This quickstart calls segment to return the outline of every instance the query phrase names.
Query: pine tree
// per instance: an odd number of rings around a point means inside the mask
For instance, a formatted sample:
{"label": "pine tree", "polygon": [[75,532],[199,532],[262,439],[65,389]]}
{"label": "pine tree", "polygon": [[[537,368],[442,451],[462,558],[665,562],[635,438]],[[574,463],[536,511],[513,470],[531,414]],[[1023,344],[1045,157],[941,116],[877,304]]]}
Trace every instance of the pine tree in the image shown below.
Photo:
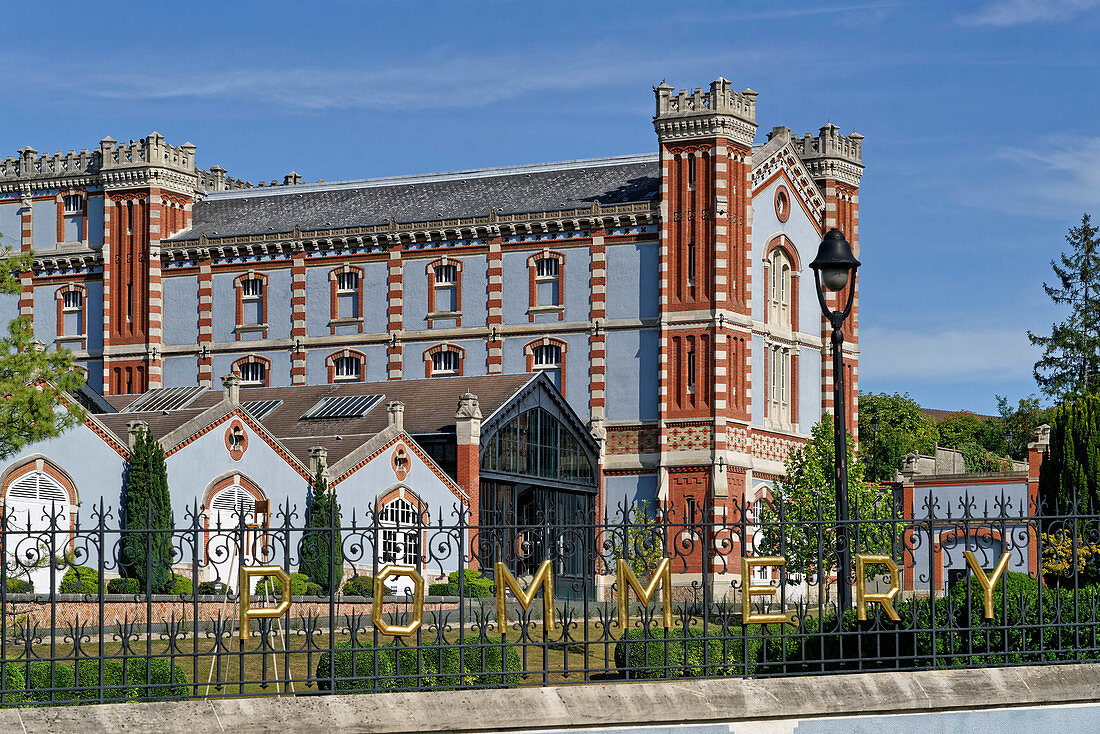
{"label": "pine tree", "polygon": [[139,431],[135,447],[128,462],[123,500],[123,524],[120,565],[125,577],[138,579],[144,592],[161,593],[171,585],[172,537],[173,518],[163,449],[147,429]]}
{"label": "pine tree", "polygon": [[1100,239],[1097,227],[1091,225],[1090,216],[1084,213],[1080,226],[1070,228],[1066,238],[1071,251],[1060,254],[1060,264],[1052,260],[1051,265],[1057,277],[1056,285],[1043,284],[1045,292],[1056,304],[1068,306],[1071,312],[1066,320],[1052,325],[1050,336],[1041,336],[1028,332],[1030,342],[1043,348],[1043,355],[1034,366],[1034,377],[1041,390],[1047,395],[1061,401],[1074,396],[1100,393]]}
{"label": "pine tree", "polygon": [[340,510],[334,491],[330,491],[322,469],[319,465],[308,500],[306,527],[303,533],[299,571],[321,586],[326,593],[331,593],[343,577],[342,537],[340,530]]}

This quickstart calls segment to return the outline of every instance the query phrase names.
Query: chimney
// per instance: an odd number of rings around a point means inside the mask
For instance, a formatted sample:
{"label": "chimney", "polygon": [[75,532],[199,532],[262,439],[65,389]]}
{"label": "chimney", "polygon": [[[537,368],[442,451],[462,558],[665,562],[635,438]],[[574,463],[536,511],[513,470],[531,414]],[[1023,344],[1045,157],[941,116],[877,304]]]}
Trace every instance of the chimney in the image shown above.
{"label": "chimney", "polygon": [[315,477],[319,469],[324,477],[328,479],[327,449],[321,446],[313,446],[308,449],[310,472]]}
{"label": "chimney", "polygon": [[135,449],[140,432],[147,429],[149,425],[144,421],[138,420],[134,420],[127,423],[127,428],[128,448],[132,453]]}
{"label": "chimney", "polygon": [[221,378],[224,390],[224,398],[228,403],[230,407],[237,407],[240,403],[240,388],[241,378],[235,374],[230,373]]}
{"label": "chimney", "polygon": [[404,430],[403,425],[404,403],[400,401],[395,400],[387,403],[388,419],[388,425],[402,431]]}

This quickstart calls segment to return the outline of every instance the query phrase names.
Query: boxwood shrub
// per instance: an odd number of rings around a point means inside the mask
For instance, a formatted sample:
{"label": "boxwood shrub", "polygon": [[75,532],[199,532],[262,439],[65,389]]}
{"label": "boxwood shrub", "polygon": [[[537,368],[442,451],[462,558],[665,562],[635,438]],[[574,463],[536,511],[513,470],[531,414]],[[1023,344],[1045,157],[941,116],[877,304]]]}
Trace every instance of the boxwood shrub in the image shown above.
{"label": "boxwood shrub", "polygon": [[100,580],[96,569],[88,566],[74,565],[67,570],[62,579],[59,589],[59,593],[80,594],[98,594],[100,589]]}
{"label": "boxwood shrub", "polygon": [[364,575],[362,576],[353,576],[346,581],[343,587],[343,594],[350,596],[358,596],[368,598],[373,597],[374,583],[374,578],[371,576]]}
{"label": "boxwood shrub", "polygon": [[[480,638],[475,634],[462,637],[460,643],[443,643],[429,642],[416,646],[407,646],[396,642],[383,645],[378,648],[350,649],[350,643],[345,643],[336,651],[334,665],[335,681],[330,675],[331,653],[326,651],[320,657],[315,671],[320,690],[333,690],[345,692],[370,692],[399,689],[452,688],[463,686],[513,686],[518,684],[521,661],[519,653],[514,646],[504,644],[500,636]],[[459,644],[467,647],[460,657]]]}
{"label": "boxwood shrub", "polygon": [[8,593],[33,593],[34,589],[33,582],[20,578],[8,578],[6,581],[6,589]]}
{"label": "boxwood shrub", "polygon": [[107,593],[114,594],[137,594],[141,593],[141,584],[139,580],[135,578],[116,578],[108,581],[107,588]]}
{"label": "boxwood shrub", "polygon": [[[163,700],[187,698],[191,693],[183,668],[177,665],[173,668],[169,659],[162,657],[143,658],[135,657],[125,661],[114,659],[103,660],[88,658],[73,662],[57,662],[53,664],[51,687],[51,662],[44,660],[9,663],[9,692],[14,691],[15,699],[31,704],[48,702],[75,704],[99,701],[99,680],[102,671],[104,700]],[[19,674],[13,679],[12,670]]]}
{"label": "boxwood shrub", "polygon": [[189,595],[194,594],[195,590],[194,584],[191,578],[172,572],[171,581],[163,593],[175,595]]}
{"label": "boxwood shrub", "polygon": [[[292,596],[321,596],[321,586],[310,581],[308,576],[303,573],[290,573],[291,591]],[[282,592],[282,580],[277,577],[265,577],[258,580],[255,589],[255,595],[263,595],[265,590],[269,596],[279,597]]]}
{"label": "boxwood shrub", "polygon": [[[723,628],[712,626],[707,634],[710,639],[704,641],[704,630],[694,627],[669,629],[650,627],[629,629],[616,644],[614,652],[615,665],[628,677],[633,679],[725,676],[746,672],[742,632],[740,627],[732,627],[723,635]],[[758,637],[749,637],[748,673],[753,673],[762,643]]]}
{"label": "boxwood shrub", "polygon": [[455,571],[448,574],[448,584],[433,584],[429,586],[429,595],[452,596],[459,596],[459,574],[463,574],[463,585],[462,592],[464,597],[494,597],[493,581],[477,571],[466,569],[460,572]]}

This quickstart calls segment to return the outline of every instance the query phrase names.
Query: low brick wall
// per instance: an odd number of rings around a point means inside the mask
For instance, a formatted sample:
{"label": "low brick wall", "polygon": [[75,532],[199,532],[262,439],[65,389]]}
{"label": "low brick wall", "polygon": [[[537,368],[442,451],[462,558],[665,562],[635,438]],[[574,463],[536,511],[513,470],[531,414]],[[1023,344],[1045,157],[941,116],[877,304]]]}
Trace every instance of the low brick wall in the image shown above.
{"label": "low brick wall", "polygon": [[[201,625],[223,620],[236,620],[239,615],[239,601],[217,596],[199,596],[198,601],[173,595],[154,595],[148,603],[131,595],[107,594],[104,598],[101,618],[99,597],[93,595],[61,594],[56,596],[52,605],[50,595],[8,594],[4,627],[10,636],[16,626],[27,626],[40,628],[71,629],[78,624],[93,628],[117,629],[120,625],[134,625],[143,630],[151,619],[156,630],[174,622],[184,625],[183,631],[189,631],[195,622]],[[312,617],[325,627],[330,614],[329,597],[300,597],[294,599],[290,610],[291,626],[297,626]],[[360,615],[367,626],[372,610],[372,599],[338,596],[334,610],[338,624],[343,624],[346,616]],[[450,597],[427,597],[424,604],[425,618],[432,612],[458,612],[458,599]],[[386,597],[383,601],[383,615],[398,614],[411,609],[411,604],[402,597]],[[272,600],[253,595],[251,602],[253,607],[272,606]]]}

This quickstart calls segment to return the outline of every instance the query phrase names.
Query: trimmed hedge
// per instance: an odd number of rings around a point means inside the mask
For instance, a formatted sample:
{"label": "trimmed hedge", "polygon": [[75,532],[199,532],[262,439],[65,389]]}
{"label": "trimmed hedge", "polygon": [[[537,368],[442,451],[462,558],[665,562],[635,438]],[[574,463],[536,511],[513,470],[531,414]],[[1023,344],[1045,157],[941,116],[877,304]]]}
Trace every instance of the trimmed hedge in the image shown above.
{"label": "trimmed hedge", "polygon": [[113,659],[103,660],[88,658],[73,662],[57,662],[53,664],[53,683],[51,687],[51,662],[43,660],[24,662],[13,661],[8,664],[8,699],[31,703],[61,703],[70,704],[93,703],[99,700],[99,680],[102,673],[104,699],[117,701],[134,700],[163,700],[188,698],[191,692],[184,670],[179,665],[173,666],[168,658],[161,657],[145,658],[135,657],[124,661]]}
{"label": "trimmed hedge", "polygon": [[197,590],[197,595],[208,595],[225,596],[228,588],[224,582],[216,581],[205,581],[199,583]]}
{"label": "trimmed hedge", "polygon": [[[462,596],[467,597],[483,598],[494,596],[493,582],[477,571],[466,569],[461,572],[463,576]],[[448,583],[429,584],[428,594],[438,596],[459,596],[459,571],[455,571],[448,574]]]}
{"label": "trimmed hedge", "polygon": [[[291,591],[292,596],[317,596],[321,595],[322,590],[320,585],[310,581],[308,576],[303,573],[290,573]],[[282,582],[280,578],[268,576],[258,580],[255,589],[255,595],[263,595],[266,587],[267,594],[277,597],[281,596],[282,590]]]}
{"label": "trimmed hedge", "polygon": [[[741,627],[730,628],[723,638],[723,628],[713,626],[706,634],[711,638],[703,641],[704,631],[695,627],[670,629],[646,627],[629,629],[615,645],[614,656],[616,666],[630,679],[664,679],[671,678],[732,675],[745,672]],[[760,653],[761,640],[749,637],[749,668],[748,673],[752,673]]]}
{"label": "trimmed hedge", "polygon": [[74,565],[67,570],[62,579],[58,593],[83,594],[98,594],[100,590],[100,581],[97,571],[90,566]]}
{"label": "trimmed hedge", "polygon": [[1008,572],[993,590],[993,620],[984,620],[983,593],[972,576],[952,587],[946,595],[937,596],[934,603],[925,597],[894,604],[901,621],[874,620],[875,605],[870,605],[868,621],[857,621],[855,609],[846,611],[839,620],[835,612],[822,620],[806,619],[798,631],[788,627],[788,637],[780,638],[776,627],[760,631],[765,643],[763,659],[758,667],[758,672],[777,673],[823,672],[886,669],[914,669],[1094,660],[1100,636],[1100,622],[1094,621],[1092,610],[1100,604],[1100,590],[1094,587],[1080,588],[1075,605],[1072,591],[1043,587],[1041,603],[1039,581],[1021,573]]}
{"label": "trimmed hedge", "polygon": [[373,576],[353,576],[346,581],[343,587],[343,594],[350,596],[357,596],[369,598],[373,598],[374,582]]}
{"label": "trimmed hedge", "polygon": [[[476,635],[466,635],[459,642],[440,644],[432,642],[410,647],[394,642],[376,648],[348,649],[351,643],[344,643],[336,653],[334,665],[335,679],[330,677],[331,654],[326,651],[320,656],[315,672],[320,690],[347,692],[371,692],[400,689],[455,688],[462,686],[485,686],[510,687],[518,684],[522,665],[519,653],[513,645],[504,645],[502,636],[480,638]],[[459,644],[466,647],[461,656],[461,670]]]}
{"label": "trimmed hedge", "polygon": [[34,589],[33,582],[20,578],[8,578],[6,581],[6,589],[8,593],[33,593]]}
{"label": "trimmed hedge", "polygon": [[164,593],[168,594],[185,595],[192,595],[195,591],[195,587],[191,578],[175,573],[171,573],[171,580]]}
{"label": "trimmed hedge", "polygon": [[116,578],[108,581],[107,588],[107,593],[114,594],[141,594],[140,580],[133,578]]}

